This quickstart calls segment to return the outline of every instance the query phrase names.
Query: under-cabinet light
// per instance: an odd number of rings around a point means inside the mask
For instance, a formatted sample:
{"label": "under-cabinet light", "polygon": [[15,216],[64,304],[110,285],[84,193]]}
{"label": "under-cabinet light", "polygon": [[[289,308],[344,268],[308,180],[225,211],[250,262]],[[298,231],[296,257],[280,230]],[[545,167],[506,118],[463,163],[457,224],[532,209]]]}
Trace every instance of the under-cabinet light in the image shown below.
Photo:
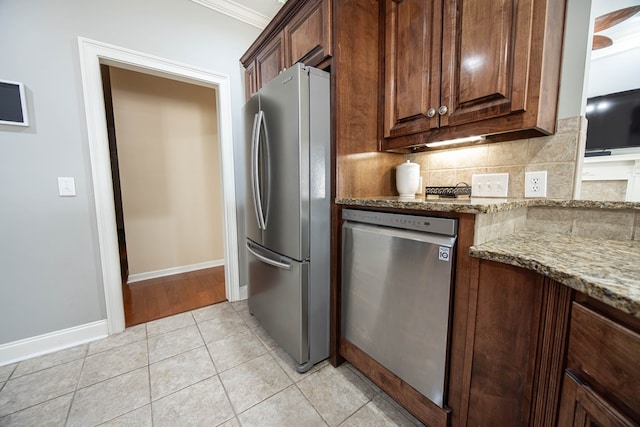
{"label": "under-cabinet light", "polygon": [[466,137],[449,140],[434,142],[425,144],[426,147],[430,148],[451,145],[468,142],[474,142],[486,139],[484,136],[469,136],[471,137]]}

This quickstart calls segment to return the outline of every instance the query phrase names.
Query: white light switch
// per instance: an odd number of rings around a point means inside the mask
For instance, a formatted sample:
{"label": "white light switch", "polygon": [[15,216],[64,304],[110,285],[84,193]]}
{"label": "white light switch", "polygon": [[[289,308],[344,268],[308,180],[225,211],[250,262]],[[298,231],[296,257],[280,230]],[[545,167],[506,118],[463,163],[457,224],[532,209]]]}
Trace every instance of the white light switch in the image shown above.
{"label": "white light switch", "polygon": [[508,183],[509,173],[499,173],[495,174],[472,174],[472,197],[478,197],[506,198],[508,194]]}
{"label": "white light switch", "polygon": [[73,177],[58,177],[58,182],[59,196],[76,196],[75,181]]}

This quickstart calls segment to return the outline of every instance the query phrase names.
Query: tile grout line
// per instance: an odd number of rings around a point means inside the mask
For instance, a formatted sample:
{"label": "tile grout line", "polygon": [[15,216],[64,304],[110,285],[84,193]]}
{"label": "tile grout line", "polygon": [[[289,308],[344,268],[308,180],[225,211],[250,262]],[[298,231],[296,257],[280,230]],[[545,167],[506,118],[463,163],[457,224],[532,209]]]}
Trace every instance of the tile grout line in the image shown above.
{"label": "tile grout line", "polygon": [[151,422],[151,426],[153,427],[154,423],[154,418],[153,403],[151,393],[152,393],[151,378],[150,367],[151,363],[150,361],[149,338],[148,330],[147,326],[149,322],[145,322],[145,338],[147,350],[147,370],[149,389],[149,406]]}
{"label": "tile grout line", "polygon": [[[294,386],[296,387],[303,397],[309,404],[323,421],[328,427],[330,425],[328,421],[324,418],[320,412],[316,407],[309,399],[302,389],[300,389],[299,384],[299,382],[294,382]],[[322,368],[312,373],[308,376],[304,378],[301,379],[301,381],[314,375],[321,371],[321,370],[325,368],[325,367]]]}
{"label": "tile grout line", "polygon": [[79,372],[75,387],[72,393],[72,397],[68,407],[67,412],[65,419],[65,426],[68,425],[72,406],[75,400],[78,389],[86,361],[89,352],[90,344],[89,342],[86,347],[84,356],[82,359],[82,365]]}
{"label": "tile grout line", "polygon": [[[201,331],[199,322],[195,318],[192,313],[197,330],[203,342],[204,347],[208,354],[215,371],[216,372],[214,376],[209,378],[217,377],[224,392],[228,403],[232,410],[233,416],[228,420],[226,420],[219,424],[220,425],[234,418],[238,419],[238,423],[240,423],[235,407],[233,405],[222,380],[220,377],[220,373],[217,368],[209,349],[206,341]],[[207,379],[200,381],[201,382]]]}

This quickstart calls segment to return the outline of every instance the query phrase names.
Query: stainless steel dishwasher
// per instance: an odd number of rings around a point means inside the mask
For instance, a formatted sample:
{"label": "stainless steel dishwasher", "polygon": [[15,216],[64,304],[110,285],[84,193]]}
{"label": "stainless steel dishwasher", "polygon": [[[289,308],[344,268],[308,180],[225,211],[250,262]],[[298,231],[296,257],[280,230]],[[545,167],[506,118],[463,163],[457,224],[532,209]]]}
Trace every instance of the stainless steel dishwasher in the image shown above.
{"label": "stainless steel dishwasher", "polygon": [[445,384],[450,303],[455,247],[457,236],[457,220],[451,219],[346,209],[343,211],[342,244],[342,336],[439,406],[443,406]]}

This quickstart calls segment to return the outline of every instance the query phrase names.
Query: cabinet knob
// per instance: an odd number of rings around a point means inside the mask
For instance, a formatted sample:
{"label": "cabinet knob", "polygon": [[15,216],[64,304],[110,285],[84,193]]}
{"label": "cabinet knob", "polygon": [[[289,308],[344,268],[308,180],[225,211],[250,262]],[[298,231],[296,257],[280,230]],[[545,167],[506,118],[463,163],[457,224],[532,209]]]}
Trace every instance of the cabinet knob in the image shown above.
{"label": "cabinet knob", "polygon": [[434,108],[430,108],[427,112],[427,116],[430,118],[434,117],[436,113],[436,110]]}
{"label": "cabinet knob", "polygon": [[438,110],[439,115],[444,115],[448,112],[448,108],[447,107],[443,105]]}

